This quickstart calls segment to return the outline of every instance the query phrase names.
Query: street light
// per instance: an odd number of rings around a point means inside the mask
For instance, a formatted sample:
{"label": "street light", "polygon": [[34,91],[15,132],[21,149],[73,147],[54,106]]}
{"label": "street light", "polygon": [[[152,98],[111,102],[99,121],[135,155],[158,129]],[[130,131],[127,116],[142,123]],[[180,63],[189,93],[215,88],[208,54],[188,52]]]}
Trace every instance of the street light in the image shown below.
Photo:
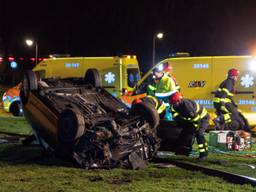
{"label": "street light", "polygon": [[162,39],[164,35],[164,34],[160,32],[153,35],[153,55],[152,53],[153,57],[152,62],[153,67],[154,67],[155,61],[155,51],[156,37],[158,39]]}
{"label": "street light", "polygon": [[[35,41],[35,50],[36,48],[35,53],[36,51],[35,56],[35,63],[37,66],[38,56],[38,45]],[[30,39],[26,39],[25,41],[28,46],[31,47],[34,43],[34,41]]]}

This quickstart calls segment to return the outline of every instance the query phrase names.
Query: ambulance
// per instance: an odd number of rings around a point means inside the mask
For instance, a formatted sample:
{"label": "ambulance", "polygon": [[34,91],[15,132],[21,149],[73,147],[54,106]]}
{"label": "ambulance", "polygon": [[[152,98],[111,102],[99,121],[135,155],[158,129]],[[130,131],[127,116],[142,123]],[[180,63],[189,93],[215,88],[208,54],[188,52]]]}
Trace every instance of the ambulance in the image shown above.
{"label": "ambulance", "polygon": [[140,79],[140,72],[139,68],[138,61],[135,55],[122,55],[124,56],[102,57],[77,57],[55,58],[55,57],[45,60],[41,62],[33,69],[40,78],[62,78],[84,77],[87,70],[91,68],[97,69],[100,73],[102,81],[102,85],[114,96],[119,97],[123,92],[132,90],[133,88]]}
{"label": "ambulance", "polygon": [[[66,57],[58,58],[54,56],[48,59],[42,61],[32,69],[36,74],[38,78],[78,78],[84,77],[87,70],[90,69],[97,69],[100,73],[101,78],[102,82],[102,86],[114,96],[117,97],[121,96],[123,93],[127,92],[132,91],[137,82],[140,80],[140,72],[137,57],[134,55],[122,55],[124,56],[101,57]],[[8,94],[8,90],[3,99],[3,104],[5,111],[12,111],[13,115],[20,114],[15,110],[10,110],[14,101],[19,101],[19,91],[14,92],[17,94]]]}
{"label": "ambulance", "polygon": [[134,89],[132,96],[126,95],[121,97],[124,102],[130,105],[133,99],[143,97],[145,96],[147,85],[153,81],[152,76],[152,71],[156,67],[164,71],[167,67],[172,67],[172,74],[176,79],[181,89],[181,91],[184,97],[194,100],[205,107],[208,110],[213,120],[214,116],[213,98],[215,92],[222,81],[227,78],[227,73],[229,69],[234,68],[238,69],[240,72],[236,86],[236,92],[234,99],[237,103],[239,108],[252,126],[256,125],[256,59],[252,56],[208,56],[204,57],[186,57],[168,58],[160,62],[151,69],[145,75],[137,84]]}

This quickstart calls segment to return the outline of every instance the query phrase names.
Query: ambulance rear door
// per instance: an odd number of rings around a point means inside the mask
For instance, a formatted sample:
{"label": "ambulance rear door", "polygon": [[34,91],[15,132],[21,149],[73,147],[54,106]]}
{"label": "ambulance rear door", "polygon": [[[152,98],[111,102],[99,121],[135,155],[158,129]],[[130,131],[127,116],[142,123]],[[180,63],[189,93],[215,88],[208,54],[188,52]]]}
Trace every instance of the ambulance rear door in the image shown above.
{"label": "ambulance rear door", "polygon": [[107,61],[107,63],[103,61],[102,65],[107,65],[107,66],[99,70],[100,74],[101,74],[102,82],[103,87],[114,96],[117,97],[119,97],[121,93],[122,81],[122,60],[118,57],[113,57],[113,59]]}

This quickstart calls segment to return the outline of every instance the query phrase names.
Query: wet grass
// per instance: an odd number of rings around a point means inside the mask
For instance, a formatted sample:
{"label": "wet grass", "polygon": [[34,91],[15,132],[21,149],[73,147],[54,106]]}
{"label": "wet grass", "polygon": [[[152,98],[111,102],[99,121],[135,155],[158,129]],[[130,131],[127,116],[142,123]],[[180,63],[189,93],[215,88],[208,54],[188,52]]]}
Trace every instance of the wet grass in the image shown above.
{"label": "wet grass", "polygon": [[24,147],[19,144],[4,144],[0,146],[0,191],[50,191],[54,192],[69,191],[150,191],[222,191],[254,191],[253,187],[249,185],[242,185],[244,186],[230,184],[219,178],[207,176],[199,172],[195,172],[189,171],[175,167],[173,168],[156,168],[152,163],[146,170],[126,170],[122,169],[102,170],[85,170],[77,168],[72,164],[54,158],[54,156],[41,156],[41,149],[35,146]]}
{"label": "wet grass", "polygon": [[[199,172],[194,172],[175,167],[173,168],[158,168],[151,164],[146,170],[125,170],[121,169],[105,170],[85,170],[77,168],[74,164],[57,159],[53,155],[47,156],[42,156],[42,149],[37,146],[23,146],[19,143],[10,143],[6,144],[0,144],[0,191],[59,191],[126,191],[256,191],[256,189],[249,185],[243,185],[243,186],[231,184],[219,178],[208,176]],[[187,161],[205,166],[256,177],[255,170],[248,165],[256,165],[255,158],[247,158],[237,157],[220,154],[210,153],[208,161],[202,162],[198,162],[192,157],[172,156],[171,158],[176,160]],[[26,134],[30,132],[30,127],[27,123],[24,118],[9,117],[0,117],[0,130]]]}
{"label": "wet grass", "polygon": [[[170,157],[169,158],[173,160],[178,160],[183,162],[187,162],[211,168],[229,172],[256,178],[256,143],[252,142],[251,148],[243,151],[229,151],[221,150],[211,146],[209,146],[209,152],[208,159],[204,161],[200,161],[196,160],[196,157],[198,157],[198,152],[196,152],[196,144],[193,146],[194,150],[190,157],[180,156],[176,156],[174,155]],[[208,136],[206,133],[206,138],[208,141]]]}
{"label": "wet grass", "polygon": [[6,113],[3,114],[5,115],[0,116],[0,131],[3,132],[16,133],[20,134],[24,134],[26,135],[31,133],[31,127],[27,122],[24,117],[15,117]]}
{"label": "wet grass", "polygon": [[194,158],[181,156],[173,156],[169,158],[173,160],[178,160],[183,162],[187,162],[202,166],[229,172],[247,176],[256,178],[256,157],[253,157],[255,158],[245,156],[243,157],[226,155],[226,154],[209,153],[208,160],[202,161],[198,161]]}

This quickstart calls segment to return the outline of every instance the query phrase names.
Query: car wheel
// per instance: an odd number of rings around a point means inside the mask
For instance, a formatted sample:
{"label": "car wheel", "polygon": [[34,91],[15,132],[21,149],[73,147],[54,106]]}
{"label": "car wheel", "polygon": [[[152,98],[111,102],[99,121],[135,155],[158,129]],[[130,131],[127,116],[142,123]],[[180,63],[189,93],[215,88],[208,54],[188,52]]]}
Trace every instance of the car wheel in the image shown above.
{"label": "car wheel", "polygon": [[160,121],[159,115],[155,109],[148,104],[143,102],[138,103],[134,104],[133,103],[131,110],[131,115],[138,116],[140,116],[148,122],[153,129],[154,129],[159,125],[159,121]]}
{"label": "car wheel", "polygon": [[20,94],[20,97],[23,105],[27,104],[29,96],[31,91],[39,89],[38,88],[37,78],[35,73],[36,72],[34,72],[30,70],[28,71],[26,71],[23,77],[22,82]]}
{"label": "car wheel", "polygon": [[22,108],[20,101],[16,101],[12,103],[10,107],[10,111],[13,115],[14,116],[22,116],[23,115]]}
{"label": "car wheel", "polygon": [[68,155],[72,152],[74,144],[75,144],[76,140],[84,134],[85,130],[85,124],[84,119],[82,114],[78,108],[67,108],[61,112],[60,117],[59,115],[57,134],[58,139],[57,148],[60,151],[57,153],[63,153],[59,155],[64,155],[65,157],[66,153]]}
{"label": "car wheel", "polygon": [[102,87],[102,83],[100,74],[98,70],[93,68],[89,69],[88,69],[85,74],[84,80],[86,84],[90,84],[95,87]]}

